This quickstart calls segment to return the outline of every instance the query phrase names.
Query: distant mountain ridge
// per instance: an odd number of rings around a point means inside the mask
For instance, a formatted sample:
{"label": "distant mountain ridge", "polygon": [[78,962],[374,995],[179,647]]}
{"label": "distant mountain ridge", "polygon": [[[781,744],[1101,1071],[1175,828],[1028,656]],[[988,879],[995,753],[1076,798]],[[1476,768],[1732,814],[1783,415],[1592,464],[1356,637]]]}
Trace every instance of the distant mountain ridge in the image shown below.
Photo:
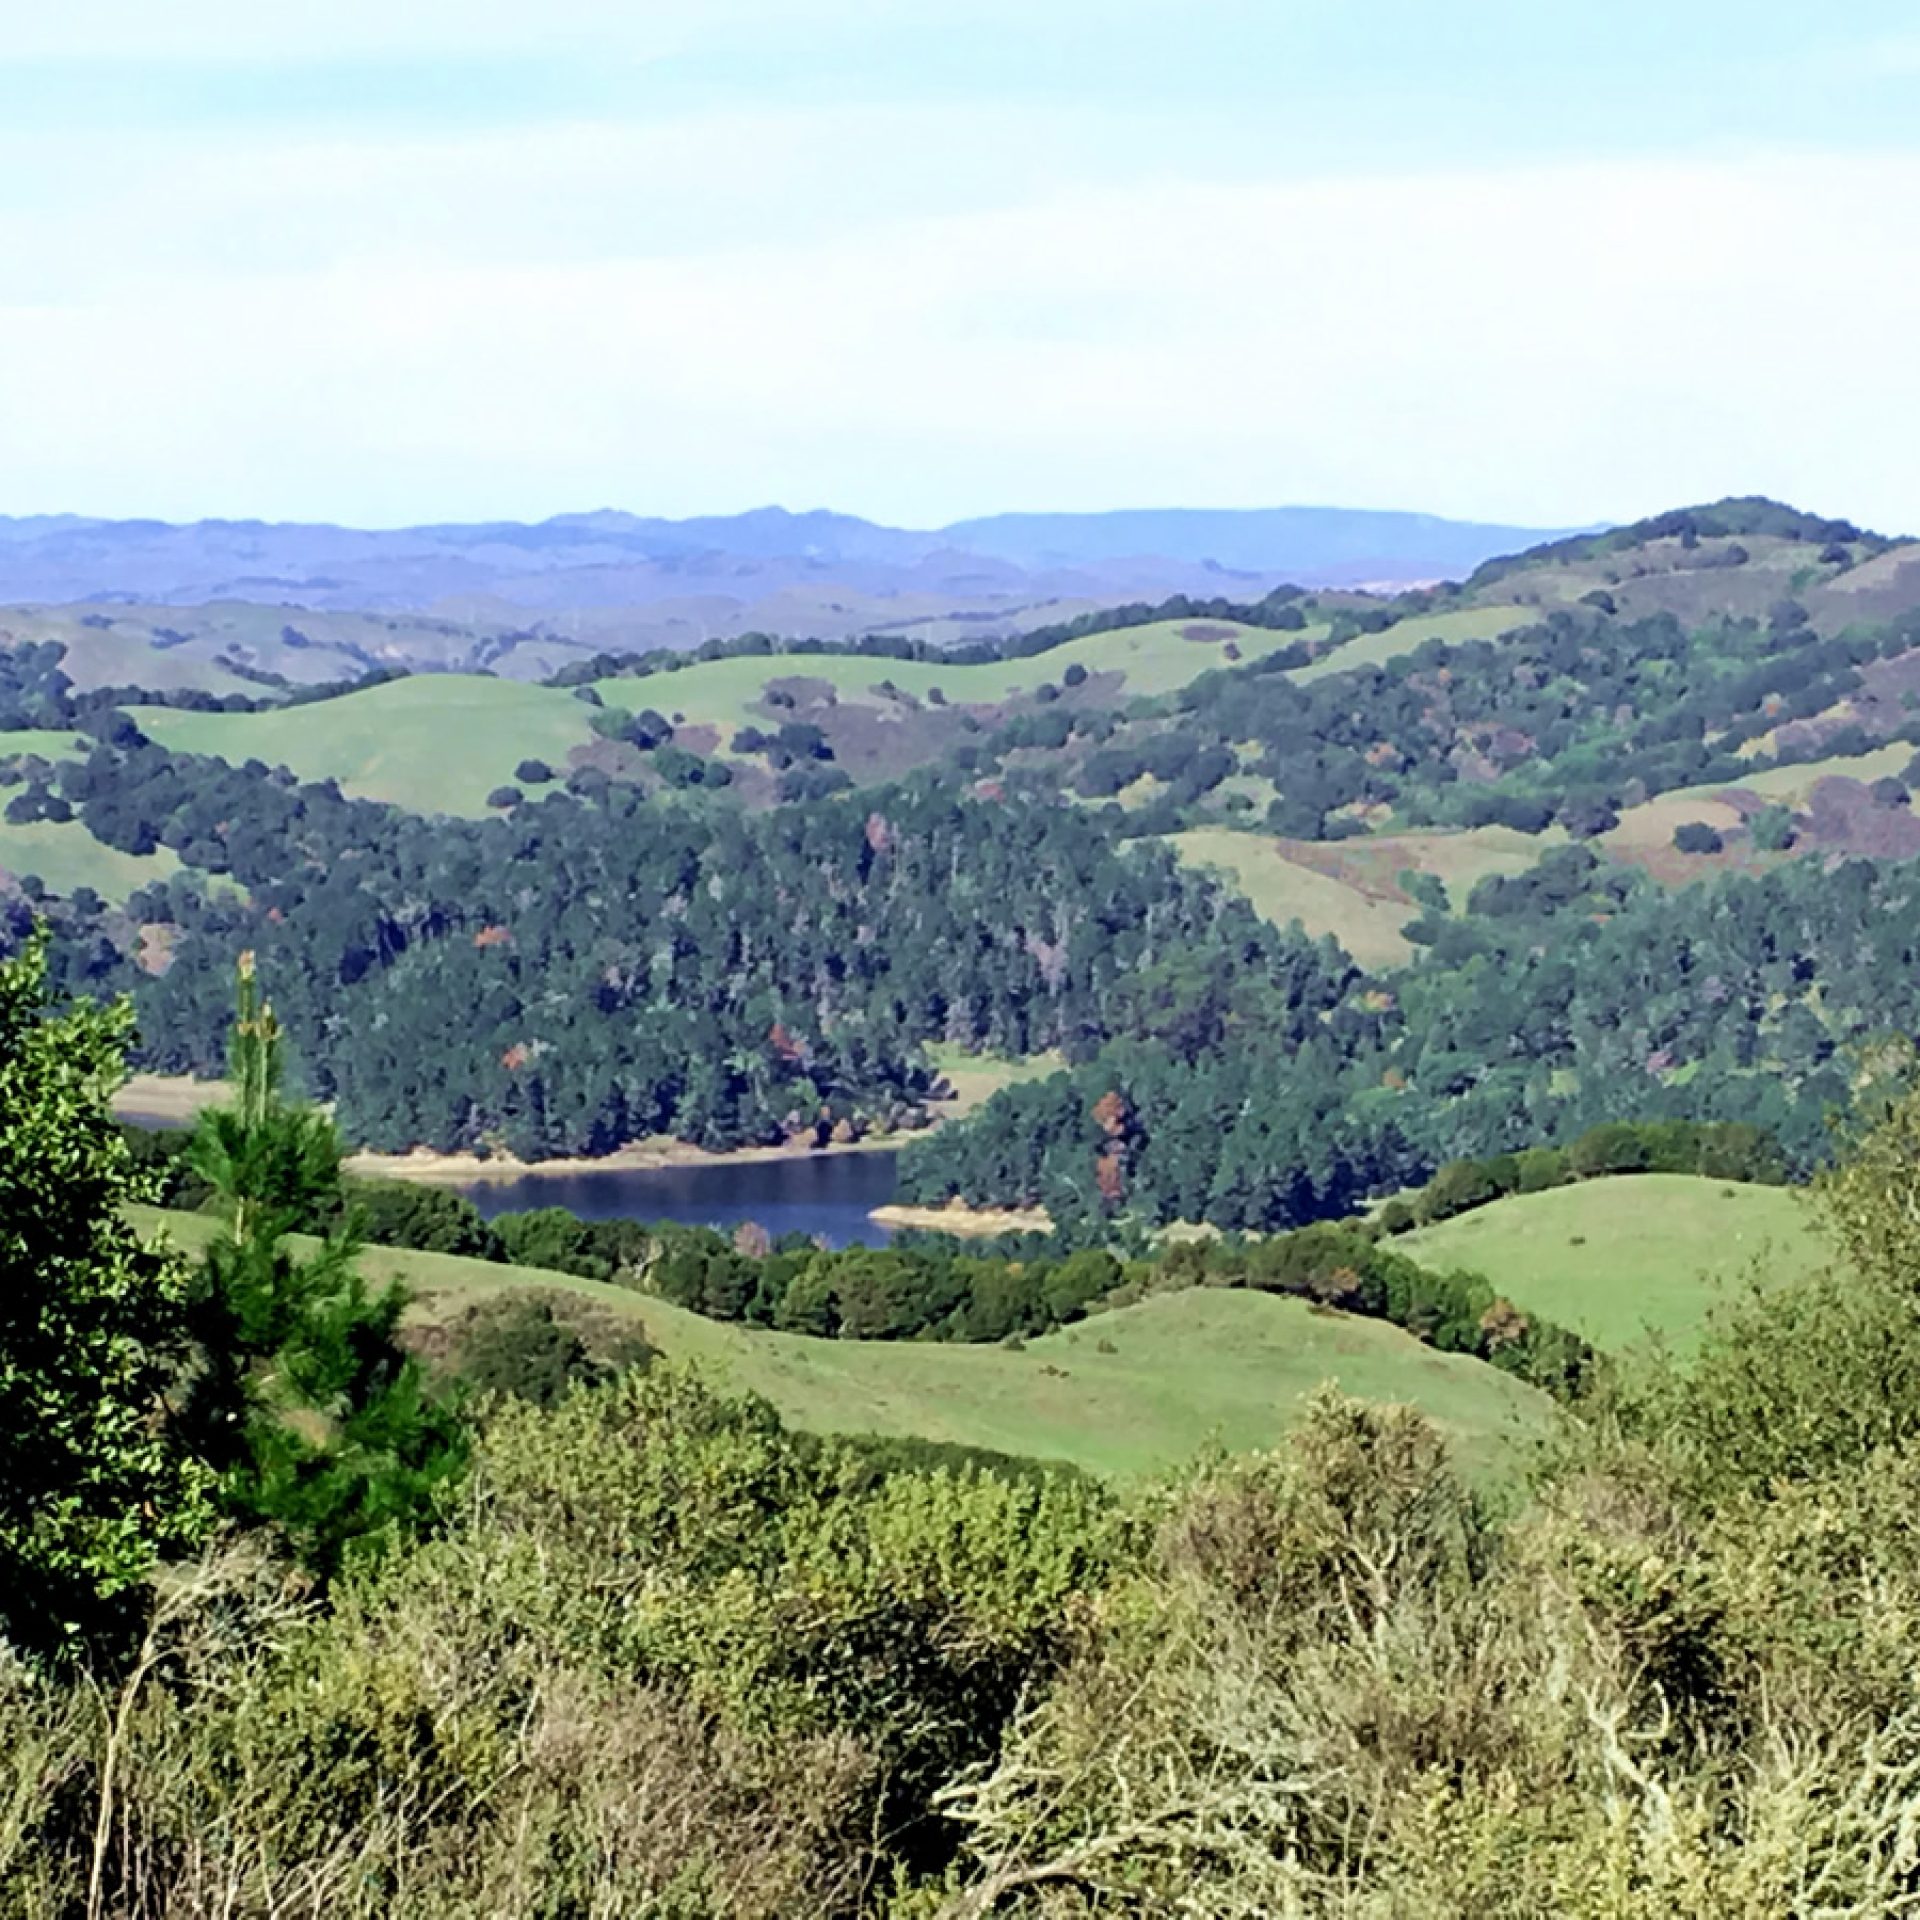
{"label": "distant mountain ridge", "polygon": [[1291,507],[1247,511],[1141,510],[1088,514],[1006,514],[929,530],[897,529],[836,512],[769,509],[672,521],[607,510],[559,515],[541,522],[447,523],[375,531],[319,524],[210,520],[186,524],[59,515],[0,520],[0,604],[120,602],[158,606],[245,599],[322,610],[431,612],[456,617],[655,608],[701,600],[708,633],[754,624],[759,610],[786,617],[779,630],[830,636],[909,626],[943,615],[995,618],[1038,609],[1092,605],[1149,593],[1258,591],[1287,580],[1310,586],[1409,582],[1461,575],[1490,558],[1577,530],[1457,522],[1420,514]]}

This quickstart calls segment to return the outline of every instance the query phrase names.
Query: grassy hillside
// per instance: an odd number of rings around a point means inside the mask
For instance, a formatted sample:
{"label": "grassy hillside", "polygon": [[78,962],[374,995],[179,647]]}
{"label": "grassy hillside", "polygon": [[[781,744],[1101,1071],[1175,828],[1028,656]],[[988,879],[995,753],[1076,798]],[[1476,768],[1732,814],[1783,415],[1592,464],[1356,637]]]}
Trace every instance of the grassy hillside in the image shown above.
{"label": "grassy hillside", "polygon": [[[784,680],[824,682],[840,701],[883,707],[895,701],[878,689],[883,681],[917,702],[937,688],[950,705],[994,706],[1027,697],[1044,684],[1060,685],[1069,667],[1082,667],[1107,703],[1177,692],[1211,669],[1254,662],[1299,641],[1323,641],[1329,629],[1323,622],[1290,634],[1221,620],[1187,619],[1097,633],[1029,656],[975,666],[826,654],[735,658],[701,663],[669,674],[596,682],[597,691],[608,704],[684,715],[687,724],[731,728],[768,719],[765,691]],[[1453,640],[1494,636],[1527,616],[1516,606],[1493,606],[1409,619],[1383,634],[1360,637],[1295,673],[1306,679],[1408,653],[1433,636]]]}
{"label": "grassy hillside", "polygon": [[35,755],[50,760],[68,759],[85,754],[90,744],[82,736],[62,730],[19,729],[0,731],[0,761],[16,755]]}
{"label": "grassy hillside", "polygon": [[1399,882],[1403,872],[1426,873],[1441,879],[1457,912],[1481,877],[1524,872],[1566,837],[1560,829],[1532,837],[1504,827],[1391,834],[1320,843],[1276,838],[1225,827],[1204,827],[1169,835],[1168,842],[1187,863],[1223,874],[1264,919],[1282,927],[1297,919],[1310,935],[1331,934],[1363,965],[1373,970],[1401,965],[1414,951],[1400,930],[1421,911]]}
{"label": "grassy hillside", "polygon": [[139,716],[142,727],[156,742],[177,751],[215,756],[237,764],[250,758],[289,767],[304,780],[337,779],[348,796],[385,800],[416,811],[480,816],[489,790],[513,782],[515,765],[530,756],[563,766],[571,749],[591,740],[587,707],[566,692],[475,675],[431,675],[404,679],[285,710],[228,714],[146,709]]}
{"label": "grassy hillside", "polygon": [[1601,1347],[1617,1348],[1655,1328],[1682,1350],[1694,1343],[1713,1300],[1752,1275],[1781,1280],[1819,1268],[1829,1256],[1799,1194],[1789,1189],[1729,1184],[1697,1176],[1648,1174],[1602,1179],[1530,1195],[1517,1195],[1396,1240],[1392,1244],[1428,1266],[1477,1269],[1516,1304],[1572,1327]]}
{"label": "grassy hillside", "polygon": [[[1211,670],[1258,660],[1296,641],[1325,638],[1324,625],[1289,634],[1222,621],[1186,620],[1092,635],[1027,658],[971,666],[833,654],[740,657],[706,662],[671,673],[600,681],[596,690],[608,707],[667,712],[697,750],[723,752],[736,729],[754,723],[769,731],[791,717],[819,725],[855,778],[885,777],[938,757],[961,736],[961,710],[1023,704],[1078,665],[1088,676],[1075,699],[1105,706],[1178,691]],[[478,816],[490,791],[513,782],[514,767],[529,756],[563,768],[572,750],[592,742],[586,707],[567,692],[479,674],[426,674],[282,711],[228,714],[142,709],[139,724],[161,745],[184,752],[288,766],[304,779],[335,778],[350,796],[385,800],[414,810]],[[1434,633],[1456,638],[1503,630],[1513,609],[1490,607],[1410,620],[1385,635],[1356,640],[1303,673],[1365,662],[1387,641],[1406,651]],[[88,633],[89,646],[122,645],[113,634]]]}
{"label": "grassy hillside", "polygon": [[1003,1088],[1031,1080],[1045,1078],[1065,1067],[1064,1057],[1055,1050],[1028,1057],[968,1053],[957,1045],[938,1041],[924,1048],[929,1063],[953,1088],[952,1100],[941,1105],[940,1116],[943,1120],[966,1116]]}
{"label": "grassy hillside", "polygon": [[1419,911],[1401,895],[1375,895],[1288,858],[1278,840],[1225,827],[1203,827],[1169,835],[1168,842],[1187,864],[1220,874],[1268,921],[1281,928],[1297,920],[1311,936],[1331,935],[1365,967],[1382,968],[1402,964],[1412,953],[1399,928]]}
{"label": "grassy hillside", "polygon": [[[653,1345],[767,1397],[795,1425],[814,1430],[914,1435],[1071,1462],[1101,1474],[1124,1475],[1162,1469],[1215,1439],[1236,1450],[1273,1444],[1297,1416],[1301,1397],[1329,1378],[1358,1396],[1419,1404],[1445,1428],[1475,1467],[1496,1467],[1549,1419],[1544,1397],[1480,1362],[1434,1352],[1387,1324],[1319,1311],[1300,1301],[1241,1292],[1197,1290],[1165,1295],[1030,1342],[1023,1350],[958,1345],[821,1340],[718,1323],[632,1291],[557,1274],[431,1254],[369,1249],[362,1257],[369,1273],[400,1278],[417,1293],[415,1314],[430,1321],[504,1289],[554,1286],[636,1316]],[[212,1227],[204,1217],[137,1210],[143,1229],[164,1229],[181,1245],[202,1244]]]}
{"label": "grassy hillside", "polygon": [[1413,652],[1432,638],[1452,643],[1495,638],[1537,617],[1532,610],[1516,604],[1498,602],[1487,606],[1461,609],[1431,616],[1418,616],[1404,620],[1380,633],[1359,636],[1290,675],[1304,684],[1335,673],[1382,665]]}
{"label": "grassy hillside", "polygon": [[162,846],[150,855],[131,854],[104,845],[78,820],[63,822],[40,821],[17,825],[0,819],[0,871],[18,877],[37,875],[54,893],[69,894],[77,887],[90,887],[104,899],[121,901],[140,887],[178,872],[181,864],[173,849]]}
{"label": "grassy hillside", "polygon": [[1162,622],[1088,636],[1028,657],[971,665],[825,654],[738,657],[706,662],[666,674],[601,680],[595,686],[607,704],[684,714],[688,724],[728,728],[768,719],[764,698],[768,687],[794,680],[826,683],[839,700],[882,707],[891,703],[878,688],[883,681],[919,702],[937,688],[951,705],[991,706],[1027,696],[1044,684],[1060,685],[1067,668],[1078,665],[1101,680],[1101,691],[1114,699],[1176,691],[1207,671],[1233,662],[1224,649],[1234,646],[1244,664],[1296,642],[1324,637],[1325,626],[1290,634],[1223,621],[1189,620]]}
{"label": "grassy hillside", "polygon": [[225,600],[187,606],[108,604],[0,608],[0,632],[21,640],[58,640],[67,647],[63,669],[78,689],[132,685],[154,690],[191,688],[258,695],[268,690],[238,668],[278,675],[293,685],[352,680],[381,665],[457,671],[482,664],[511,646],[494,636],[498,620],[477,627],[417,614],[325,611],[279,604],[270,593],[263,601]]}
{"label": "grassy hillside", "polygon": [[[77,606],[0,608],[0,643],[57,641],[65,647],[60,668],[81,692],[108,686],[258,695],[264,691],[218,657],[219,645],[175,645],[170,637],[183,631],[175,622],[182,617],[197,625],[200,611],[184,614],[172,609],[92,608]],[[243,610],[250,623],[277,633],[289,615],[280,608],[250,607]],[[333,659],[315,678],[339,678],[343,663]],[[254,665],[246,650],[234,656]]]}

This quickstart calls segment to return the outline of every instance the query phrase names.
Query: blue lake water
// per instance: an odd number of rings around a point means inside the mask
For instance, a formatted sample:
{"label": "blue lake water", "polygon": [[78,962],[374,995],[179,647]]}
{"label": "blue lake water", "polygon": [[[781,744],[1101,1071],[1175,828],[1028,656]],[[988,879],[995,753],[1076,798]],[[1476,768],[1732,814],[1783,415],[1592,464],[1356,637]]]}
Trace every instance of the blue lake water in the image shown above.
{"label": "blue lake water", "polygon": [[[531,1174],[511,1180],[486,1180],[453,1187],[475,1203],[483,1216],[560,1205],[587,1219],[671,1220],[731,1229],[746,1221],[758,1222],[774,1237],[795,1230],[824,1239],[830,1247],[886,1244],[892,1233],[869,1218],[869,1210],[893,1200],[897,1179],[897,1156],[889,1150],[734,1163],[560,1174]],[[125,1110],[118,1117],[142,1127],[172,1129],[189,1124],[176,1115]]]}
{"label": "blue lake water", "polygon": [[724,1164],[528,1175],[514,1179],[474,1182],[457,1187],[485,1215],[559,1205],[586,1219],[670,1220],[730,1229],[750,1220],[776,1237],[793,1230],[820,1237],[833,1247],[885,1244],[891,1233],[868,1217],[870,1210],[893,1199],[897,1177],[896,1155],[888,1150]]}

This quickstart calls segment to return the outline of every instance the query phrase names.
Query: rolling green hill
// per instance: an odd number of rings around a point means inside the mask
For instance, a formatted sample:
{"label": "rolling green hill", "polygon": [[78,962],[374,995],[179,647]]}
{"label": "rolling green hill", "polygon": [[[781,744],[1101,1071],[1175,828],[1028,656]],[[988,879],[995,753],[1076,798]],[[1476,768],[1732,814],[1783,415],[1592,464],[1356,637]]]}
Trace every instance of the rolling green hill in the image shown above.
{"label": "rolling green hill", "polygon": [[1694,1344],[1715,1298],[1750,1278],[1784,1280],[1816,1269],[1830,1257],[1798,1191],[1725,1182],[1689,1175],[1646,1174],[1612,1177],[1505,1199],[1398,1239],[1391,1244],[1430,1267],[1476,1269],[1517,1305],[1569,1326],[1603,1348],[1619,1348],[1653,1328],[1682,1351]]}
{"label": "rolling green hill", "polygon": [[461,671],[512,649],[494,621],[478,627],[420,614],[347,612],[293,607],[269,601],[220,600],[186,606],[115,603],[0,608],[0,633],[21,641],[59,641],[67,648],[61,667],[77,689],[135,686],[151,690],[197,689],[260,695],[272,689],[251,675],[274,675],[294,686],[358,679],[374,667]]}
{"label": "rolling green hill", "polygon": [[[1077,700],[1103,706],[1178,692],[1215,668],[1254,662],[1298,641],[1324,640],[1326,625],[1289,633],[1227,621],[1181,620],[1094,634],[1035,655],[986,664],[963,665],[836,654],[755,655],[715,660],[667,673],[601,680],[594,689],[608,707],[667,712],[697,751],[724,753],[736,729],[798,718],[820,727],[841,763],[858,779],[885,777],[938,757],[968,726],[960,711],[1023,705],[1078,666],[1087,675]],[[416,811],[480,816],[489,791],[513,783],[515,765],[532,756],[564,769],[573,750],[592,743],[587,709],[568,692],[478,674],[422,674],[283,710],[218,714],[144,707],[138,721],[152,739],[171,750],[287,766],[305,780],[336,779],[348,796],[385,800]],[[1407,652],[1427,638],[1491,637],[1517,618],[1518,609],[1504,605],[1409,619],[1382,635],[1361,636],[1297,673],[1306,677]],[[89,644],[111,641],[112,635],[89,634]]]}
{"label": "rolling green hill", "polygon": [[1078,665],[1103,681],[1101,691],[1119,699],[1177,691],[1208,670],[1232,663],[1224,648],[1233,646],[1247,663],[1295,643],[1326,637],[1325,625],[1298,632],[1275,631],[1228,621],[1186,620],[1161,622],[1095,634],[1025,657],[972,665],[831,653],[743,656],[704,662],[663,674],[600,680],[595,687],[607,704],[685,714],[687,723],[732,727],[767,719],[766,689],[785,681],[818,681],[832,688],[837,700],[877,706],[893,703],[879,688],[883,681],[917,702],[937,689],[951,705],[991,706],[1028,696],[1044,684],[1059,685],[1068,668]]}
{"label": "rolling green hill", "polygon": [[1491,640],[1537,616],[1530,609],[1504,600],[1489,605],[1463,608],[1439,614],[1407,618],[1377,634],[1362,635],[1335,648],[1303,668],[1294,669],[1290,676],[1303,684],[1341,672],[1382,665],[1412,653],[1433,638],[1452,644],[1473,640]]}
{"label": "rolling green hill", "polygon": [[68,759],[84,754],[88,744],[82,736],[59,729],[0,729],[0,761],[19,755],[34,755],[50,760]]}
{"label": "rolling green hill", "polygon": [[[1325,622],[1289,633],[1229,621],[1196,618],[1164,621],[1089,635],[1032,655],[973,665],[829,654],[749,656],[705,662],[665,674],[600,680],[595,688],[608,704],[685,714],[687,724],[732,727],[767,719],[767,687],[788,680],[825,682],[839,700],[885,707],[894,698],[878,690],[883,681],[917,702],[937,689],[951,705],[993,706],[1024,698],[1045,684],[1060,685],[1069,667],[1082,667],[1110,702],[1177,692],[1210,669],[1254,662],[1297,642],[1322,642],[1330,630]],[[1492,638],[1528,615],[1516,605],[1499,605],[1410,618],[1385,632],[1352,640],[1292,675],[1307,679],[1409,653],[1428,639]]]}
{"label": "rolling green hill", "polygon": [[53,893],[69,894],[78,887],[89,887],[105,900],[122,901],[139,888],[180,871],[181,861],[171,848],[162,847],[147,856],[128,853],[104,845],[78,820],[63,822],[41,821],[19,824],[0,820],[0,871],[18,878],[36,874]]}
{"label": "rolling green hill", "polygon": [[[1475,1360],[1434,1352],[1386,1323],[1319,1311],[1302,1301],[1206,1288],[1163,1295],[1027,1343],[1024,1350],[934,1343],[824,1340],[717,1322],[622,1288],[554,1273],[433,1254],[368,1248],[361,1258],[369,1274],[402,1279],[416,1294],[415,1316],[432,1321],[490,1294],[514,1289],[559,1288],[637,1317],[652,1345],[767,1397],[792,1424],[812,1430],[914,1435],[1025,1455],[1064,1459],[1104,1475],[1129,1475],[1163,1469],[1214,1439],[1235,1450],[1272,1444],[1296,1418],[1302,1396],[1329,1378],[1363,1398],[1418,1404],[1443,1426],[1474,1466],[1497,1468],[1550,1419],[1549,1403],[1538,1392]],[[165,1229],[180,1245],[202,1244],[213,1228],[205,1217],[137,1210],[143,1229]]]}
{"label": "rolling green hill", "polygon": [[513,782],[515,765],[530,756],[564,766],[569,751],[590,741],[589,708],[566,692],[481,676],[447,674],[415,676],[278,711],[205,713],[153,708],[140,710],[140,725],[155,742],[175,751],[213,756],[238,764],[254,757],[270,766],[285,764],[304,780],[336,779],[347,796],[383,800],[419,812],[481,816],[489,790]]}

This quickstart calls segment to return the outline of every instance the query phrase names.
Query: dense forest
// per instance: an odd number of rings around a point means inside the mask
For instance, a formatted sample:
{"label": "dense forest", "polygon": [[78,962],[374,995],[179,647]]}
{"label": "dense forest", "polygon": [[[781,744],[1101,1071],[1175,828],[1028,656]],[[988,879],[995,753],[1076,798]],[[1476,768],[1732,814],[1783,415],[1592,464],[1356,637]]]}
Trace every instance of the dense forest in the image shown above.
{"label": "dense forest", "polygon": [[1222,1028],[1248,1044],[1116,1042],[1073,1070],[1002,1092],[981,1112],[906,1150],[902,1189],[918,1201],[1012,1199],[1049,1206],[1061,1219],[1129,1213],[1153,1225],[1185,1217],[1244,1227],[1291,1226],[1349,1211],[1359,1197],[1420,1179],[1444,1161],[1570,1138],[1602,1122],[1651,1117],[1750,1122],[1773,1131],[1801,1169],[1825,1155],[1828,1112],[1847,1103],[1850,1074],[1872,1043],[1920,1030],[1920,868],[1913,863],[1793,863],[1761,877],[1729,876],[1675,892],[1574,846],[1550,855],[1522,882],[1488,881],[1465,919],[1434,915],[1418,926],[1423,955],[1384,986],[1349,998],[1304,1045],[1283,1053],[1253,1027]]}
{"label": "dense forest", "polygon": [[[618,789],[589,805],[561,793],[498,822],[429,822],[320,788],[134,743],[61,768],[57,793],[99,839],[134,852],[170,845],[197,873],[141,890],[119,912],[96,900],[71,902],[61,919],[68,979],[135,989],[150,1064],[172,1071],[218,1069],[231,955],[248,946],[271,974],[307,1091],[333,1102],[354,1138],[377,1147],[502,1145],[525,1156],[600,1151],[657,1132],[716,1146],[919,1119],[930,1080],[916,1053],[929,1039],[1016,1054],[1152,1035],[1156,1009],[1121,983],[1195,950],[1263,988],[1295,1039],[1336,1001],[1353,971],[1341,954],[1273,930],[1159,849],[1123,849],[1073,809],[957,797],[925,783],[894,790],[865,809],[822,802],[758,816],[653,807]],[[164,972],[143,966],[152,927],[169,929]]]}
{"label": "dense forest", "polygon": [[[1620,809],[1675,787],[1741,782],[1769,765],[1858,753],[1890,738],[1920,745],[1920,720],[1901,702],[1882,716],[1809,726],[1861,692],[1879,663],[1911,663],[1920,649],[1920,616],[1824,639],[1809,631],[1804,608],[1784,599],[1767,620],[1719,620],[1691,629],[1669,613],[1630,621],[1593,606],[1559,609],[1494,641],[1426,641],[1398,661],[1306,682],[1287,677],[1303,657],[1284,650],[1251,665],[1209,673],[1184,692],[1133,716],[1097,712],[1016,719],[964,758],[975,772],[991,767],[1019,784],[1046,787],[1064,779],[1083,800],[1105,801],[1149,775],[1164,791],[1113,824],[1135,834],[1166,831],[1202,816],[1194,809],[1233,775],[1265,777],[1276,791],[1262,818],[1268,830],[1306,839],[1364,830],[1358,810],[1390,807],[1405,824],[1509,825],[1534,834],[1555,823],[1584,838],[1616,824]],[[1764,737],[1774,743],[1758,760],[1742,750]]]}

